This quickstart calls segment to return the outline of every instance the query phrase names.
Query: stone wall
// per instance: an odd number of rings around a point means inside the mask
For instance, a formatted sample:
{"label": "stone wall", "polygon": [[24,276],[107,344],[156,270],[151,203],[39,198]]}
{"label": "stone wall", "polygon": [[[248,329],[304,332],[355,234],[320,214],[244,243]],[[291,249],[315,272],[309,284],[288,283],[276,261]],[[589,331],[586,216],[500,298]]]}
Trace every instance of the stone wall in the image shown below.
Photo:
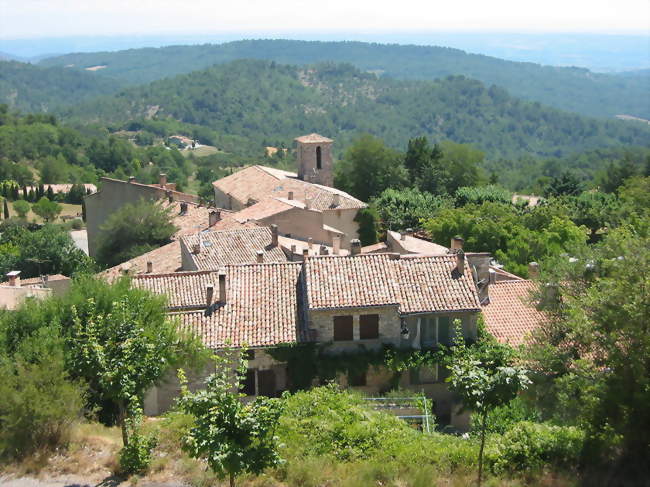
{"label": "stone wall", "polygon": [[[299,169],[298,174],[299,179],[313,183],[329,186],[333,186],[333,167],[331,151],[331,143],[303,143],[297,142],[297,160]],[[321,151],[321,170],[317,169],[316,164],[317,159],[316,152],[319,147]]]}
{"label": "stone wall", "polygon": [[354,220],[359,210],[357,209],[332,209],[323,212],[323,223],[344,233],[341,243],[342,247],[349,250],[351,246],[350,241],[359,238],[359,224]]}

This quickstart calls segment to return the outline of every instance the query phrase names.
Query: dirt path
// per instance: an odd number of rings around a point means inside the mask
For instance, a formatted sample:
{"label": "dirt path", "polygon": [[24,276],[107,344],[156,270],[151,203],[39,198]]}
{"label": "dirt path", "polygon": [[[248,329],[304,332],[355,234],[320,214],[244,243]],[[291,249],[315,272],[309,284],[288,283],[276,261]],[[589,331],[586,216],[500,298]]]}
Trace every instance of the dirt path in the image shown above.
{"label": "dirt path", "polygon": [[[77,476],[66,476],[58,478],[39,478],[27,477],[11,478],[0,475],[0,486],[5,487],[119,487],[125,487],[136,484],[127,481],[123,481],[114,477],[109,477],[104,479],[97,483],[88,483],[87,479]],[[178,482],[152,483],[153,482],[137,481],[137,487],[186,487],[186,484]]]}

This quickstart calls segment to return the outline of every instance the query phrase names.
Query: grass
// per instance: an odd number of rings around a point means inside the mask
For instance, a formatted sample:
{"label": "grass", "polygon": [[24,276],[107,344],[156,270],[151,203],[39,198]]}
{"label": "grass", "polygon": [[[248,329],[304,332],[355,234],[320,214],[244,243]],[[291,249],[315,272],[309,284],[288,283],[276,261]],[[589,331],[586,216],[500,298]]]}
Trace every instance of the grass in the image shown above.
{"label": "grass", "polygon": [[209,146],[201,146],[194,149],[189,150],[189,149],[181,151],[182,154],[187,157],[192,154],[196,157],[203,157],[222,152],[217,148],[213,146]]}
{"label": "grass", "polygon": [[[75,217],[82,214],[81,205],[77,205],[65,203],[59,203],[62,207],[62,211],[59,215],[54,223],[62,223],[62,216],[70,216]],[[44,221],[41,217],[33,213],[30,208],[30,210],[26,216],[27,221],[33,221],[37,223],[43,223]],[[9,202],[10,216],[17,216],[17,214],[13,208],[11,203]]]}

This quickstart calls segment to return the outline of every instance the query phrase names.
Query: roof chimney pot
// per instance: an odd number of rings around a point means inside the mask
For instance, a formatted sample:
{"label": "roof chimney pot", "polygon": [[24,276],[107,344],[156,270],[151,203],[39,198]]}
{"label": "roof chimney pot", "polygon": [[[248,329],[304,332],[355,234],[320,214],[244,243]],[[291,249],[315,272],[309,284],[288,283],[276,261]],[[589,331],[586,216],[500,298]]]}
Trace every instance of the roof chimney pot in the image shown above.
{"label": "roof chimney pot", "polygon": [[226,304],[226,272],[222,270],[223,271],[219,271],[218,275],[219,289],[219,301],[217,301],[221,304]]}
{"label": "roof chimney pot", "polygon": [[153,273],[153,265],[152,261],[147,261],[146,265],[147,273]]}
{"label": "roof chimney pot", "polygon": [[167,182],[167,174],[165,173],[160,173],[159,176],[159,184],[161,188],[164,188],[166,186]]}
{"label": "roof chimney pot", "polygon": [[464,275],[465,265],[465,254],[461,247],[460,249],[456,249],[456,269],[460,277]]}
{"label": "roof chimney pot", "polygon": [[193,254],[197,255],[200,254],[201,248],[201,247],[200,243],[197,243],[193,245],[192,250]]}
{"label": "roof chimney pot", "polygon": [[338,255],[340,254],[341,242],[341,235],[337,234],[333,236],[333,252],[332,250],[333,255]]}
{"label": "roof chimney pot", "polygon": [[20,275],[21,271],[12,271],[6,274],[6,275],[9,281],[9,286],[19,287],[20,285]]}
{"label": "roof chimney pot", "polygon": [[211,283],[206,286],[206,307],[209,307],[208,308],[212,305],[213,301],[214,293],[214,287]]}
{"label": "roof chimney pot", "polygon": [[278,245],[278,226],[275,224],[270,225],[272,235],[272,239],[271,243],[272,247],[277,247]]}
{"label": "roof chimney pot", "polygon": [[454,250],[463,249],[464,241],[460,236],[456,236],[451,239],[451,249]]}
{"label": "roof chimney pot", "polygon": [[294,195],[293,191],[289,191],[288,194],[288,200],[292,200],[294,199]]}
{"label": "roof chimney pot", "polygon": [[136,178],[133,176],[129,176],[128,181],[129,183],[133,183],[136,182]]}
{"label": "roof chimney pot", "polygon": [[209,216],[209,227],[211,227],[221,220],[221,211],[219,210],[213,210],[215,211],[210,211]]}
{"label": "roof chimney pot", "polygon": [[530,262],[528,265],[528,274],[530,279],[535,279],[539,277],[539,264],[536,262]]}
{"label": "roof chimney pot", "polygon": [[256,253],[256,257],[257,263],[263,263],[264,261],[264,253],[262,250],[258,250]]}
{"label": "roof chimney pot", "polygon": [[351,245],[351,255],[359,255],[361,252],[361,243],[359,239],[352,239],[350,243]]}

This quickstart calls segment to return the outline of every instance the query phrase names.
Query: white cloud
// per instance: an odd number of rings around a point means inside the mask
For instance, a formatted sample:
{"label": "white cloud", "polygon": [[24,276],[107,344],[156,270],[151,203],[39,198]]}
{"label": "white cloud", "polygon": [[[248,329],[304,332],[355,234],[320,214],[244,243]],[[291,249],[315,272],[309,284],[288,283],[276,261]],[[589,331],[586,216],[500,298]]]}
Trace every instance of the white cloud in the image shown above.
{"label": "white cloud", "polygon": [[177,32],[184,33],[346,31],[465,31],[558,32],[590,32],[617,33],[650,31],[650,2],[646,0],[478,0],[326,0],[320,3],[301,0],[143,0],[68,1],[64,0],[0,0],[0,36],[4,38],[85,35],[145,34]]}

